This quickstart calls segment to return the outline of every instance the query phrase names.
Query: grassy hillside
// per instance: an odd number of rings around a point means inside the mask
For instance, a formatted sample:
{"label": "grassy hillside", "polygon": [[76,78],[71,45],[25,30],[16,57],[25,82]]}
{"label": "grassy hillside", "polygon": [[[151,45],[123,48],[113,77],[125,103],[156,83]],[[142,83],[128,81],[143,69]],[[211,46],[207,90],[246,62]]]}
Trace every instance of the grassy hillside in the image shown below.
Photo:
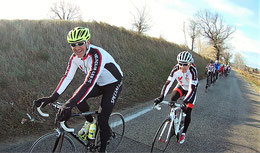
{"label": "grassy hillside", "polygon": [[[0,92],[0,134],[2,139],[5,136],[11,136],[18,131],[23,134],[36,130],[40,125],[42,130],[43,125],[27,123],[26,125],[21,125],[20,121],[31,108],[32,101],[40,97],[50,95],[56,87],[64,73],[66,69],[69,58],[72,52],[69,46],[66,42],[66,36],[69,30],[77,26],[84,26],[89,27],[92,35],[91,42],[92,43],[101,47],[108,51],[116,60],[120,65],[124,73],[124,88],[115,109],[123,109],[142,102],[153,99],[159,95],[162,86],[176,62],[176,58],[177,54],[186,49],[173,43],[170,43],[164,40],[136,34],[123,28],[120,28],[103,23],[91,22],[92,23],[80,22],[54,21],[42,20],[38,21],[20,20],[0,20],[0,34],[1,38],[0,43]],[[62,101],[66,101],[83,81],[84,75],[79,70],[69,88],[64,93],[60,99]],[[204,68],[207,61],[195,53],[192,53],[199,70],[200,78],[202,77]],[[94,100],[93,105],[98,105]]]}

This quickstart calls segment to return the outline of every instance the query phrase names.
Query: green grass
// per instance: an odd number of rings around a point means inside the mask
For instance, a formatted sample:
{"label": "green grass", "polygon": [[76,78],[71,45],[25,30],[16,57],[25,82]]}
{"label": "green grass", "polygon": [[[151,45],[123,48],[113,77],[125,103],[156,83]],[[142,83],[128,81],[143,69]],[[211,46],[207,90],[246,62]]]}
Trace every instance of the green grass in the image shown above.
{"label": "green grass", "polygon": [[[172,68],[176,63],[176,57],[178,53],[187,49],[182,46],[160,39],[138,34],[132,31],[110,25],[105,23],[91,22],[79,22],[57,21],[41,20],[37,21],[23,20],[0,20],[0,34],[2,38],[0,42],[0,70],[0,91],[1,89],[0,99],[1,105],[0,110],[1,114],[0,121],[0,132],[1,138],[14,135],[18,133],[27,133],[24,131],[37,131],[38,124],[31,124],[31,128],[21,124],[20,121],[30,109],[34,100],[40,97],[50,95],[56,87],[65,72],[69,58],[72,52],[69,46],[66,42],[66,36],[69,30],[77,26],[88,26],[92,35],[91,43],[101,47],[108,51],[120,65],[124,74],[124,84],[123,89],[116,107],[117,110],[125,109],[134,105],[140,103],[153,99],[159,95],[162,86],[166,80]],[[64,93],[60,99],[62,101],[68,100],[73,93],[84,80],[84,76],[79,70],[69,88]],[[199,77],[202,78],[204,73],[204,69],[207,62],[204,58],[193,52],[194,58],[199,71]],[[50,128],[44,125],[39,125],[44,129]],[[98,105],[96,101],[93,105]],[[51,120],[48,125],[52,124]]]}

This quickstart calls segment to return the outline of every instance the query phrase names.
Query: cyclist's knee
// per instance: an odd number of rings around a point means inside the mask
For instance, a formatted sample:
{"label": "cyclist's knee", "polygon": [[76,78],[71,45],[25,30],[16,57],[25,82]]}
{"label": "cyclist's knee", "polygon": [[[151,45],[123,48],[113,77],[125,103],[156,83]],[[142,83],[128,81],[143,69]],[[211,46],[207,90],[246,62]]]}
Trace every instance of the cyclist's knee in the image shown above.
{"label": "cyclist's knee", "polygon": [[84,101],[80,103],[77,105],[77,107],[80,111],[81,112],[85,112],[89,111],[90,108],[87,102]]}

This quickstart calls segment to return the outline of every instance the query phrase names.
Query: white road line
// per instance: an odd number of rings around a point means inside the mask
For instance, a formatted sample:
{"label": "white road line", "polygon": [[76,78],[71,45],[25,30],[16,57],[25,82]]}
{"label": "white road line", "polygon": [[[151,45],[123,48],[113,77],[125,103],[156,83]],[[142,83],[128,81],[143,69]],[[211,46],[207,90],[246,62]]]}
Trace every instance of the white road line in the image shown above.
{"label": "white road line", "polygon": [[[153,109],[152,106],[148,106],[150,107],[147,107],[140,111],[129,116],[125,117],[124,116],[125,122],[126,122],[130,121],[148,112],[152,110]],[[120,121],[116,121],[112,123],[111,126],[111,127],[115,127],[120,125],[123,123]]]}

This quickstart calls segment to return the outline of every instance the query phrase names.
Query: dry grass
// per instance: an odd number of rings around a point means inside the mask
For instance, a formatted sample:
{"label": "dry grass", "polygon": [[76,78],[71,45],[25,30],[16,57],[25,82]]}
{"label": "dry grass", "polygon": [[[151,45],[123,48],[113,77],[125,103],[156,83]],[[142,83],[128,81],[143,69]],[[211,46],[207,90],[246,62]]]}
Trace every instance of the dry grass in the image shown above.
{"label": "dry grass", "polygon": [[251,72],[251,73],[248,72],[243,70],[235,69],[238,73],[245,77],[249,82],[256,90],[259,94],[260,92],[260,74],[258,73]]}
{"label": "dry grass", "polygon": [[[124,73],[124,88],[115,109],[123,109],[144,101],[150,100],[158,96],[162,86],[176,62],[176,57],[179,52],[185,49],[181,46],[168,42],[164,40],[136,34],[135,32],[130,31],[103,23],[91,22],[92,23],[80,22],[54,21],[42,20],[38,21],[22,20],[0,20],[0,34],[2,39],[0,41],[0,70],[0,88],[1,92],[0,97],[0,133],[1,137],[16,135],[17,132],[26,133],[37,130],[38,125],[34,125],[29,128],[20,124],[21,120],[32,106],[32,101],[40,97],[50,95],[55,88],[66,69],[68,60],[72,52],[66,41],[66,36],[68,31],[77,26],[84,26],[89,27],[92,34],[91,40],[93,44],[100,46],[110,52],[120,65]],[[67,100],[78,86],[83,82],[83,77],[82,73],[78,72],[70,86],[61,97],[61,101]],[[199,70],[200,78],[202,77],[204,68],[207,62],[205,59],[193,52],[197,66]]]}

